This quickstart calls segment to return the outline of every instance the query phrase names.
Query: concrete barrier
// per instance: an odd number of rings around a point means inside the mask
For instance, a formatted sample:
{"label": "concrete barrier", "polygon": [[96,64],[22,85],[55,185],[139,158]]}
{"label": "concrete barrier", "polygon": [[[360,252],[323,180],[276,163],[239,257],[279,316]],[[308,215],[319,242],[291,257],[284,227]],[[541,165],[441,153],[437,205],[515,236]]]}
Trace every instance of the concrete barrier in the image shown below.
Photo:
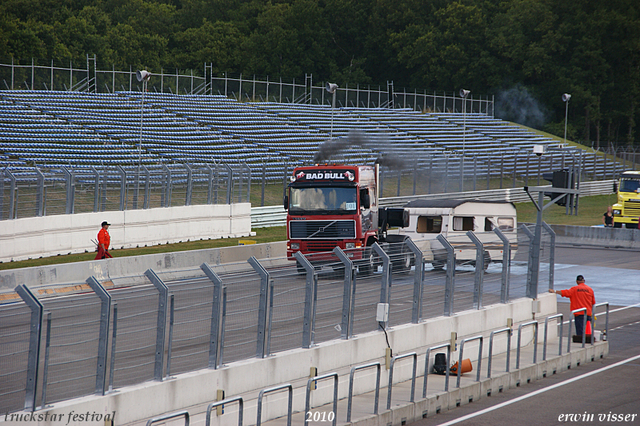
{"label": "concrete barrier", "polygon": [[194,240],[247,236],[251,235],[251,203],[239,203],[228,205],[203,205],[91,213],[37,217],[0,221],[0,261],[4,262],[74,253],[94,252],[96,247],[91,240],[95,240],[102,221],[107,221],[112,224],[110,230],[112,247],[119,248],[140,247]]}
{"label": "concrete barrier", "polygon": [[203,263],[214,265],[246,261],[249,257],[254,256],[259,259],[272,258],[284,258],[286,254],[286,241],[270,243],[198,250],[164,253],[81,262],[6,270],[0,271],[0,292],[11,291],[18,285],[25,284],[30,287],[65,285],[80,283],[84,283],[87,278],[94,275],[100,282],[123,277],[131,277],[139,275],[148,269],[152,269],[157,272],[163,272],[183,268],[197,267]]}
{"label": "concrete barrier", "polygon": [[563,244],[588,245],[603,247],[620,248],[640,248],[640,230],[636,229],[593,227],[580,226],[558,225],[550,225],[556,234],[556,244]]}

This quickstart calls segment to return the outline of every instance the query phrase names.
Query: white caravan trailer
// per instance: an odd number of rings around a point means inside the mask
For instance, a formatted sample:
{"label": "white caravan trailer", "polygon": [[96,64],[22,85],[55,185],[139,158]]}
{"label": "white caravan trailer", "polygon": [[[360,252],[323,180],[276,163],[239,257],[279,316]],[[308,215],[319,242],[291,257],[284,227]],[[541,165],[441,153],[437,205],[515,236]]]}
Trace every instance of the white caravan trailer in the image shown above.
{"label": "white caravan trailer", "polygon": [[512,202],[446,199],[436,200],[419,199],[408,203],[403,207],[409,211],[410,219],[409,227],[398,229],[399,234],[409,236],[423,252],[425,261],[432,262],[433,268],[442,268],[446,263],[446,252],[440,242],[436,239],[438,235],[443,235],[455,249],[456,263],[464,263],[475,264],[476,256],[476,247],[466,234],[472,230],[484,246],[485,268],[490,261],[501,262],[503,258],[503,243],[493,229],[497,227],[508,237],[511,244],[511,258],[513,259],[517,246],[517,219],[515,206]]}

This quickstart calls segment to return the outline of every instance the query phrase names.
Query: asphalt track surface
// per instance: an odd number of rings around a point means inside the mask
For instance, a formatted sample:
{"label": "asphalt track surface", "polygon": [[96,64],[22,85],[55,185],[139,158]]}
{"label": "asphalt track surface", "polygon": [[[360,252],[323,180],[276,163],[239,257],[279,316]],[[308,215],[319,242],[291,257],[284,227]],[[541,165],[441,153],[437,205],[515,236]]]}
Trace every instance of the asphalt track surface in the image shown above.
{"label": "asphalt track surface", "polygon": [[[640,258],[637,251],[582,247],[556,247],[556,289],[562,289],[574,284],[577,273],[585,275],[587,283],[593,287],[598,302],[603,302],[610,298],[616,301],[618,306],[611,306],[609,325],[609,356],[505,392],[486,397],[455,409],[415,422],[410,426],[461,425],[487,426],[516,425],[549,425],[568,424],[591,425],[640,424]],[[569,304],[559,298],[558,309],[566,319],[569,314]],[[596,329],[604,327],[604,315],[598,315]]]}

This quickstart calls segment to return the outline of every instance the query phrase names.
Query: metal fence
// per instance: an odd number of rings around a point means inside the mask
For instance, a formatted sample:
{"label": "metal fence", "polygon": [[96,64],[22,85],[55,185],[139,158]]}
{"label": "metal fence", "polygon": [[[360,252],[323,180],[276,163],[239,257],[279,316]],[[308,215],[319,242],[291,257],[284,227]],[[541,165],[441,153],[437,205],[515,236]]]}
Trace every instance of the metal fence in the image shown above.
{"label": "metal fence", "polygon": [[[220,94],[243,101],[266,101],[328,105],[332,102],[325,89],[326,82],[315,83],[311,74],[305,74],[304,78],[285,80],[266,77],[222,74],[214,76],[211,63],[204,63],[201,70],[151,70],[153,77],[149,84],[149,90],[154,92],[180,94]],[[52,60],[47,63],[33,59],[21,62],[11,58],[11,63],[0,63],[0,80],[5,90],[68,90],[100,93],[114,93],[118,91],[143,90],[137,81],[135,69],[124,70],[108,69],[98,69],[97,57],[87,55],[85,63],[56,63]],[[478,112],[494,116],[494,97],[469,95],[464,106],[464,100],[455,92],[441,92],[404,88],[395,90],[393,81],[389,81],[385,86],[351,84],[339,82],[336,97],[336,106],[374,108],[409,108],[420,111],[445,112]]]}
{"label": "metal fence", "polygon": [[[226,204],[234,202],[250,202],[255,206],[265,206],[265,194],[283,193],[294,164],[285,164],[279,174],[267,173],[267,165],[258,168],[243,164],[182,164],[184,165],[129,167],[101,167],[23,168],[18,171],[0,170],[0,220],[74,213],[126,210],[146,208],[208,204]],[[556,162],[543,165],[532,160],[531,167],[506,170],[495,168],[468,170],[464,183],[460,179],[460,164],[453,162],[434,162],[430,168],[408,166],[402,170],[380,169],[380,197],[395,197],[416,195],[445,194],[453,192],[479,191],[549,184],[542,176],[547,170],[560,169],[563,165],[559,157]],[[583,156],[583,165],[590,156],[594,163],[582,167],[582,177],[593,179],[582,186],[613,178],[634,165],[612,161],[598,163],[595,159],[598,153]],[[281,198],[277,195],[277,200],[267,204],[279,204]]]}
{"label": "metal fence", "polygon": [[[350,339],[355,335],[462,311],[521,297],[537,289],[527,288],[525,262],[520,260],[489,264],[487,268],[475,262],[456,262],[454,252],[434,251],[435,257],[448,259],[446,265],[423,260],[422,252],[409,243],[374,248],[376,252],[339,251],[299,257],[297,262],[286,259],[249,260],[245,262],[187,269],[157,274],[150,269],[142,276],[126,277],[100,284],[92,276],[84,283],[70,283],[64,297],[56,297],[50,289],[22,284],[0,307],[0,414],[23,409],[33,410],[48,403],[91,394],[103,394],[121,387],[202,368],[217,368],[227,363],[296,348],[305,348],[334,339]],[[376,319],[377,303],[388,303],[390,307],[388,321],[380,324]],[[542,271],[539,285],[542,290],[552,285],[553,276]],[[474,237],[470,233],[468,241],[450,241],[451,245],[470,244]],[[554,261],[543,254],[543,261]],[[408,267],[407,259],[417,266]],[[375,265],[371,268],[372,253]]]}
{"label": "metal fence", "polygon": [[236,165],[185,165],[146,167],[86,167],[80,168],[68,167],[48,169],[34,167],[17,171],[5,169],[0,176],[0,219],[14,219],[26,217],[93,212],[205,204],[229,204],[233,202],[249,202],[251,190],[251,170],[246,164]]}

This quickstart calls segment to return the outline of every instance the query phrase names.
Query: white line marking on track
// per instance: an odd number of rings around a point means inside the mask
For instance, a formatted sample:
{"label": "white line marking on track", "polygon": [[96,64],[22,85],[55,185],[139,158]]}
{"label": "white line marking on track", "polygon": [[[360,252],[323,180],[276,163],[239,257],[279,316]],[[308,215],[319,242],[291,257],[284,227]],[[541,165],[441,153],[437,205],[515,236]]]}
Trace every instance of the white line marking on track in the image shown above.
{"label": "white line marking on track", "polygon": [[510,400],[482,410],[439,425],[440,426],[447,426],[456,424],[484,414],[504,407],[512,404],[546,392],[554,389],[583,379],[617,367],[636,360],[640,359],[640,355],[638,355],[627,359],[585,374],[568,379],[550,386]]}

